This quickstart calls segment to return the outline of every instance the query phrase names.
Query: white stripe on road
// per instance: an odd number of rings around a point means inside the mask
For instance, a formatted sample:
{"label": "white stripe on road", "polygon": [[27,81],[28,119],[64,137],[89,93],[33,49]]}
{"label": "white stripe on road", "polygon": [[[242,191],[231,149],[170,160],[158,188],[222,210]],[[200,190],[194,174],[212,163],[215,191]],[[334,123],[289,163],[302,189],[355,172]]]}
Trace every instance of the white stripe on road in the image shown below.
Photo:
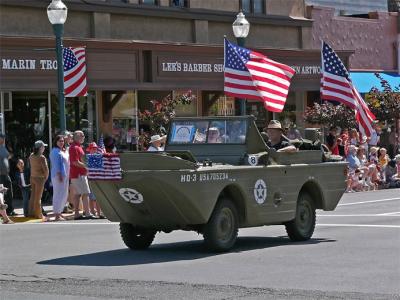
{"label": "white stripe on road", "polygon": [[338,204],[338,206],[344,206],[360,204],[371,203],[379,202],[390,201],[400,200],[400,198],[390,198],[386,199],[381,199],[377,200],[365,201],[349,203]]}
{"label": "white stripe on road", "polygon": [[121,224],[118,222],[106,222],[102,223],[98,222],[53,222],[49,221],[51,222],[16,222],[13,224],[8,224],[5,226],[0,226],[0,228],[6,228],[17,225],[63,225],[112,225]]}
{"label": "white stripe on road", "polygon": [[382,228],[400,228],[400,225],[378,225],[360,224],[317,224],[317,226],[335,227],[365,227]]}
{"label": "white stripe on road", "polygon": [[400,216],[400,212],[389,212],[391,213],[387,213],[379,214],[379,216]]}
{"label": "white stripe on road", "polygon": [[386,217],[400,217],[400,215],[395,215],[399,213],[389,213],[387,214],[355,214],[337,215],[332,215],[318,214],[317,217]]}

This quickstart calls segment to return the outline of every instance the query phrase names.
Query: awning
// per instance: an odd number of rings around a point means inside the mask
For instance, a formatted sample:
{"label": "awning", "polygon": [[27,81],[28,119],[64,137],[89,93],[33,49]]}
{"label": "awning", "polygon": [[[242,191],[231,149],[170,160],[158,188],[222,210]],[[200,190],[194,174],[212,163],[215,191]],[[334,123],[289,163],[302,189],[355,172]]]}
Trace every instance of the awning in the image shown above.
{"label": "awning", "polygon": [[[379,90],[383,90],[380,81],[374,74],[374,72],[350,72],[350,77],[353,83],[357,89],[360,93],[367,93],[374,87],[378,88]],[[400,87],[400,75],[396,73],[385,73],[381,72],[383,73],[379,73],[381,77],[387,81],[390,85],[394,91],[395,87]]]}

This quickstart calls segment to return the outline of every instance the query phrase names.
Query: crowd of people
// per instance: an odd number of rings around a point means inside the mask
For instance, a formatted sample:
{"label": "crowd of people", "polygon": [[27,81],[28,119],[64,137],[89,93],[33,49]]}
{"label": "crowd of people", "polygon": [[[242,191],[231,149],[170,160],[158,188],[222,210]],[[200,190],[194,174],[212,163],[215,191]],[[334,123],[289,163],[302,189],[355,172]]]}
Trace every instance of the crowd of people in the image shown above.
{"label": "crowd of people", "polygon": [[[7,150],[5,134],[0,136],[0,212],[4,224],[10,224],[14,222],[8,217],[17,215],[13,205],[13,181],[17,184],[21,193],[23,212],[24,216],[45,221],[50,221],[42,206],[45,185],[51,186],[52,192],[52,201],[54,217],[51,221],[62,221],[66,219],[64,213],[73,213],[74,220],[85,219],[104,218],[100,207],[90,189],[87,176],[88,170],[84,159],[85,153],[83,146],[85,137],[82,131],[78,130],[72,133],[68,132],[56,136],[48,160],[44,155],[47,145],[41,140],[36,141],[33,146],[33,151],[26,161],[20,157],[16,163],[15,177],[11,180],[10,165],[12,154]],[[115,150],[111,140],[104,139],[105,150],[110,152]],[[98,146],[92,142],[86,151],[90,152]],[[83,207],[83,215],[79,212]]]}
{"label": "crowd of people", "polygon": [[331,127],[328,135],[326,138],[326,144],[330,152],[335,155],[339,155],[349,163],[347,175],[347,187],[346,192],[353,192],[386,188],[400,188],[400,154],[398,154],[398,138],[395,134],[394,128],[392,128],[391,136],[393,136],[389,142],[390,153],[380,142],[380,137],[377,131],[377,123],[372,123],[373,128],[372,135],[368,137],[362,135],[354,128],[350,130],[344,129],[339,134],[336,127]]}

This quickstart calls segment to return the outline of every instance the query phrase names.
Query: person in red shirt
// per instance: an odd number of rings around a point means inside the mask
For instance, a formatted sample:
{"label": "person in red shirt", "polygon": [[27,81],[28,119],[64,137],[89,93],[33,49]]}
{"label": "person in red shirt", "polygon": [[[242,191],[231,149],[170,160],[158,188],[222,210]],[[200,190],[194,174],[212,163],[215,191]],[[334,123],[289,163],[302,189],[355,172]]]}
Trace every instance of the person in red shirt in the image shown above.
{"label": "person in red shirt", "polygon": [[332,126],[330,129],[328,136],[326,138],[326,142],[328,147],[332,154],[337,155],[339,155],[339,151],[338,146],[336,132],[336,127]]}
{"label": "person in red shirt", "polygon": [[[70,173],[71,185],[74,189],[75,193],[73,197],[74,201],[74,207],[75,213],[74,220],[85,219],[93,219],[89,211],[89,198],[90,190],[88,182],[87,173],[87,167],[83,160],[85,153],[83,149],[82,145],[84,141],[85,137],[83,132],[78,130],[74,132],[73,137],[73,143],[69,146],[70,169]],[[84,211],[84,215],[82,217],[79,212],[79,206],[80,198],[82,198],[82,202]]]}

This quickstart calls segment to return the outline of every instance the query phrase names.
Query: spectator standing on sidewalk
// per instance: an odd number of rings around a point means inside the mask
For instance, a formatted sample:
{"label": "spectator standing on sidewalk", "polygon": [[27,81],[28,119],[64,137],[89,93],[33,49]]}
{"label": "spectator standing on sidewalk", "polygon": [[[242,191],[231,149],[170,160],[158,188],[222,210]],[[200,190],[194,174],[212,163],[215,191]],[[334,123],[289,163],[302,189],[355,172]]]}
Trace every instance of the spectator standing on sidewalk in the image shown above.
{"label": "spectator standing on sidewalk", "polygon": [[396,131],[395,126],[391,126],[391,131],[388,138],[389,143],[388,148],[388,154],[390,158],[394,158],[396,155],[398,151],[398,134],[396,134]]}
{"label": "spectator standing on sidewalk", "polygon": [[[64,209],[63,211],[64,213],[68,213],[72,212],[71,209],[73,208],[74,198],[73,200],[74,192],[72,185],[71,187],[70,181],[71,181],[68,173],[69,181],[69,191],[67,200],[68,204]],[[70,131],[66,131],[62,134],[64,134],[64,147],[66,152],[69,156],[69,148],[70,146],[73,142],[73,135]]]}
{"label": "spectator standing on sidewalk", "polygon": [[359,135],[356,129],[354,128],[353,127],[350,131],[349,136],[349,141],[350,145],[353,145],[358,146],[360,141]]}
{"label": "spectator standing on sidewalk", "polygon": [[63,209],[66,204],[68,196],[69,182],[69,173],[70,169],[69,162],[69,154],[64,147],[64,135],[57,135],[54,141],[54,146],[50,154],[51,170],[51,180],[53,187],[53,209],[55,216],[55,221],[65,220],[62,216]]}
{"label": "spectator standing on sidewalk", "polygon": [[[88,197],[90,192],[87,175],[87,167],[83,160],[85,153],[82,147],[85,137],[84,133],[78,130],[74,132],[73,137],[74,142],[70,146],[69,150],[70,164],[70,171],[71,185],[74,191],[74,206],[75,214],[74,218],[77,220],[82,219],[90,219],[94,218],[90,215],[89,208],[89,201]],[[79,212],[79,205],[81,196],[84,211],[84,215],[82,217]]]}
{"label": "spectator standing on sidewalk", "polygon": [[[91,213],[95,218],[97,215],[97,218],[103,219],[105,218],[102,213],[100,205],[97,201],[95,196],[94,193],[91,192],[89,195],[89,208]],[[89,144],[90,145],[86,148],[86,152],[89,154],[95,154],[102,155],[102,153],[101,151],[95,142],[93,142]]]}
{"label": "spectator standing on sidewalk", "polygon": [[6,138],[4,134],[0,134],[0,182],[7,190],[4,191],[4,201],[7,206],[7,214],[11,216],[17,215],[14,211],[13,202],[13,195],[12,182],[9,173],[10,169],[9,164],[10,153],[8,151],[5,144],[5,138]]}
{"label": "spectator standing on sidewalk", "polygon": [[43,221],[47,221],[47,218],[44,217],[42,211],[41,200],[43,193],[45,183],[49,175],[49,170],[46,158],[43,154],[46,146],[48,146],[43,141],[39,140],[34,143],[34,152],[30,155],[29,160],[31,168],[31,175],[30,179],[31,185],[31,195],[29,203],[29,216],[35,218],[42,219]]}
{"label": "spectator standing on sidewalk", "polygon": [[25,217],[28,217],[29,213],[29,203],[31,190],[31,186],[28,181],[28,178],[25,172],[25,165],[23,160],[19,159],[16,166],[17,168],[16,176],[15,176],[19,187],[21,191],[23,203],[23,212]]}
{"label": "spectator standing on sidewalk", "polygon": [[336,137],[337,130],[335,126],[331,127],[328,135],[326,138],[327,145],[331,153],[335,155],[339,155],[339,150],[337,140],[337,135]]}
{"label": "spectator standing on sidewalk", "polygon": [[380,141],[380,137],[377,131],[377,123],[375,120],[372,124],[372,128],[371,135],[368,142],[369,147],[377,147]]}

